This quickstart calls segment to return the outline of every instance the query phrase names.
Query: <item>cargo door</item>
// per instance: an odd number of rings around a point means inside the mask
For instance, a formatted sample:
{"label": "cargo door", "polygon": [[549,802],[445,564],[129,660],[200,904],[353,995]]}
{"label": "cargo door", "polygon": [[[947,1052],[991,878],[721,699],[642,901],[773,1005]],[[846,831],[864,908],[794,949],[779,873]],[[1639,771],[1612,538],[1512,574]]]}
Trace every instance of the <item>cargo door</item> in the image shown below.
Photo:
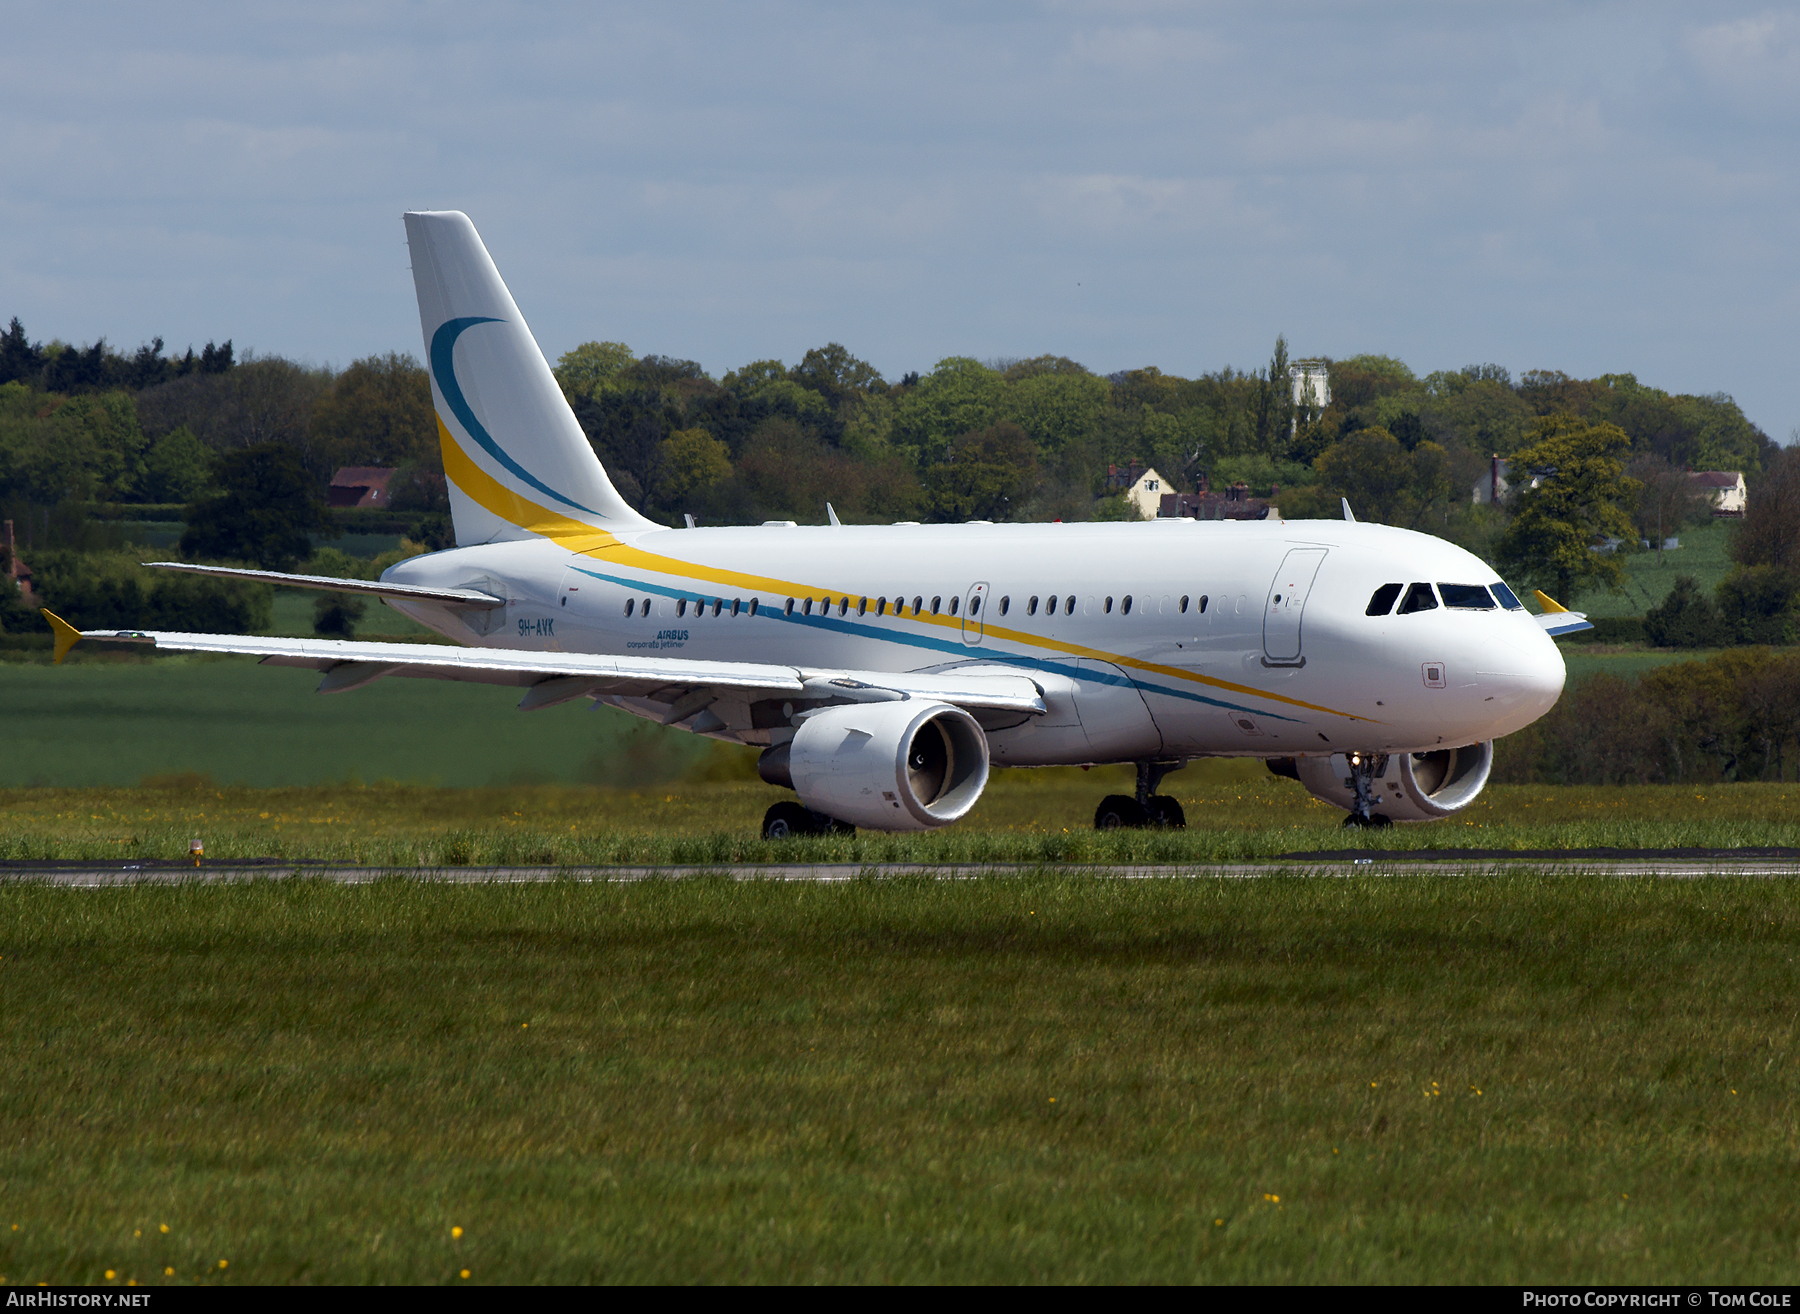
{"label": "cargo door", "polygon": [[1302,645],[1302,623],[1304,606],[1327,550],[1323,548],[1296,548],[1288,552],[1269,589],[1263,628],[1265,665],[1299,666],[1304,664]]}

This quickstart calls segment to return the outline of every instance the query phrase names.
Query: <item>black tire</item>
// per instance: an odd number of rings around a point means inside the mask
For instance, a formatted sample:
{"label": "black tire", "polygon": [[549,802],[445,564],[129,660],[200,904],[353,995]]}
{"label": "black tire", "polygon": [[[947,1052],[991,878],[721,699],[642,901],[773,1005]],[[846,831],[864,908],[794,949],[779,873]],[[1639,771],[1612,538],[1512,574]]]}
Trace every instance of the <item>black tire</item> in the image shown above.
{"label": "black tire", "polygon": [[1108,830],[1124,828],[1142,828],[1147,824],[1148,818],[1144,809],[1132,797],[1120,795],[1109,795],[1102,800],[1096,811],[1094,825],[1097,830]]}
{"label": "black tire", "polygon": [[1374,829],[1388,828],[1393,825],[1392,819],[1383,814],[1372,814],[1368,819],[1362,820],[1352,813],[1347,815],[1342,824],[1344,828],[1351,828],[1364,827]]}
{"label": "black tire", "polygon": [[765,814],[762,825],[762,837],[767,840],[780,840],[799,835],[816,834],[819,830],[816,815],[797,802],[781,801],[771,806]]}
{"label": "black tire", "polygon": [[1171,796],[1155,795],[1149,799],[1148,811],[1150,824],[1168,829],[1184,829],[1186,824],[1184,810],[1178,801]]}

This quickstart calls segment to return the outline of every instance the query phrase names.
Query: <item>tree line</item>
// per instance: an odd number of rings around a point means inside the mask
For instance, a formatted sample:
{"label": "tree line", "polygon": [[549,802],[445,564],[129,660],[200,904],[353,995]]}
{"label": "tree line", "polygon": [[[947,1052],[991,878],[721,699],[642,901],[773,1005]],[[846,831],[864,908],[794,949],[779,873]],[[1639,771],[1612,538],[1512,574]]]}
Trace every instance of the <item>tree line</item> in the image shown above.
{"label": "tree line", "polygon": [[[1367,355],[1328,361],[1329,405],[1296,405],[1286,339],[1278,339],[1266,366],[1180,375],[1150,366],[1101,375],[1062,355],[987,361],[955,355],[893,381],[836,342],[807,351],[796,363],[758,359],[715,378],[694,361],[592,340],[560,356],[553,371],[580,425],[623,496],[646,515],[667,524],[821,520],[828,499],[845,521],[1109,519],[1132,514],[1111,472],[1138,464],[1156,468],[1170,492],[1241,483],[1291,518],[1335,515],[1346,497],[1360,519],[1426,530],[1467,546],[1521,584],[1538,584],[1566,602],[1620,579],[1620,555],[1597,550],[1706,513],[1686,492],[1685,468],[1741,469],[1759,487],[1782,451],[1724,395],[1673,395],[1617,373],[1584,380],[1541,369],[1516,379],[1494,364],[1419,375],[1391,356]],[[427,374],[412,355],[389,352],[334,370],[215,345],[167,353],[160,338],[124,355],[99,338],[87,346],[32,342],[16,317],[0,340],[0,509],[22,522],[31,548],[80,546],[49,531],[77,518],[54,509],[109,503],[183,506],[185,551],[213,559],[292,564],[321,530],[323,489],[340,466],[397,467],[392,506],[427,515],[448,510]],[[1496,454],[1513,462],[1515,494],[1497,507],[1471,504],[1470,489]]]}

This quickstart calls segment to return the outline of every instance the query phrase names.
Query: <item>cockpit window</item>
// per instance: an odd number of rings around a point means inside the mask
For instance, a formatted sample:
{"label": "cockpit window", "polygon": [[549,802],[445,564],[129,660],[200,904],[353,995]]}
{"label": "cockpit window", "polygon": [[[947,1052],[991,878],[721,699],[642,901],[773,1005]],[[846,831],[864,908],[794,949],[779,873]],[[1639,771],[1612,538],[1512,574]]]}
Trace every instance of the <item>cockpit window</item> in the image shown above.
{"label": "cockpit window", "polygon": [[1502,582],[1497,582],[1489,587],[1494,596],[1498,598],[1502,606],[1508,610],[1524,610],[1523,605],[1506,584]]}
{"label": "cockpit window", "polygon": [[1437,608],[1438,603],[1429,583],[1414,582],[1408,589],[1404,598],[1398,608],[1396,614],[1403,615]]}
{"label": "cockpit window", "polygon": [[1404,585],[1397,583],[1389,583],[1383,585],[1375,591],[1364,613],[1369,616],[1385,616],[1390,612]]}
{"label": "cockpit window", "polygon": [[1455,609],[1491,610],[1495,608],[1495,604],[1486,587],[1478,585],[1459,584],[1439,582],[1437,588],[1445,607]]}

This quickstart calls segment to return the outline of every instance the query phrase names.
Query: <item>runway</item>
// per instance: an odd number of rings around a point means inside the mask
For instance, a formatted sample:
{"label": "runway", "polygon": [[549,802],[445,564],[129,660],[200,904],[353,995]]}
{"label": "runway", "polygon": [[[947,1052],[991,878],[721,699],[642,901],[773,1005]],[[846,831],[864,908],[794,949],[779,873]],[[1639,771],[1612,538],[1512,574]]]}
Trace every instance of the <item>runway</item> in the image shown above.
{"label": "runway", "polygon": [[483,884],[718,879],[829,883],[890,879],[972,880],[1050,873],[1108,879],[1254,879],[1287,876],[1455,876],[1531,872],[1570,876],[1688,879],[1718,876],[1780,878],[1800,877],[1800,855],[1676,854],[1648,852],[1629,857],[1519,855],[1442,856],[1301,854],[1248,862],[1136,865],[965,863],[933,864],[744,864],[592,867],[521,866],[517,867],[473,866],[422,868],[359,867],[273,861],[204,863],[199,866],[172,863],[0,862],[0,884],[34,884],[78,888],[98,888],[178,884],[219,884],[302,879],[353,885],[394,879],[453,884]]}

